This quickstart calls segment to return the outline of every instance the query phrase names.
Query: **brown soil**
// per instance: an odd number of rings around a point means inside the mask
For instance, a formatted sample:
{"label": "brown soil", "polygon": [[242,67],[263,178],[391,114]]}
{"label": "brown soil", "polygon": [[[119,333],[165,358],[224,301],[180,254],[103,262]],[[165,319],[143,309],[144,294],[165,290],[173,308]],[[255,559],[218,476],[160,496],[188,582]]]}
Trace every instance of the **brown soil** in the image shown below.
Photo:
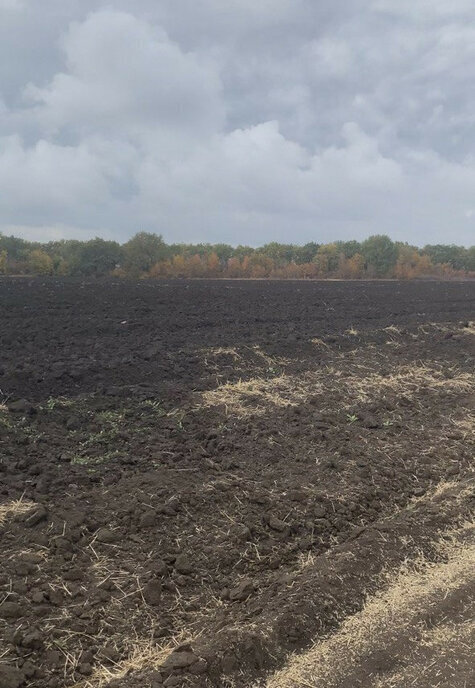
{"label": "brown soil", "polygon": [[472,685],[475,674],[468,647],[473,639],[473,527],[473,456],[475,421],[475,363],[474,283],[98,282],[0,279],[0,687],[153,688],[175,686],[361,687],[402,688],[417,679],[421,687]]}

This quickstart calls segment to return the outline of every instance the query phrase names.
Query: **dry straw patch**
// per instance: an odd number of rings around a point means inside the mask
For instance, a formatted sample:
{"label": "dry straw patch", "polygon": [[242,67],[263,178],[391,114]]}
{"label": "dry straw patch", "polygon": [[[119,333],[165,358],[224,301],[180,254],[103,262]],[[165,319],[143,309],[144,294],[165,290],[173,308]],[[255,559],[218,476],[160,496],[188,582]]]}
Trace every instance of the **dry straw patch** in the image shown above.
{"label": "dry straw patch", "polygon": [[184,642],[191,642],[189,637],[181,636],[175,638],[173,643],[169,643],[165,646],[159,646],[151,639],[138,639],[130,643],[130,647],[128,657],[122,661],[108,666],[100,663],[91,676],[73,685],[72,688],[105,688],[113,679],[121,679],[136,672],[140,672],[149,669],[154,669],[162,666],[165,661],[176,647]]}
{"label": "dry straw patch", "polygon": [[241,360],[242,358],[235,348],[229,347],[209,347],[211,348],[202,349],[201,352],[205,358],[205,363],[207,363],[209,358],[215,356],[220,356],[225,355],[229,356],[236,361]]}
{"label": "dry straw patch", "polygon": [[362,611],[345,620],[338,632],[318,643],[303,655],[292,657],[285,668],[269,678],[265,688],[335,688],[345,681],[345,685],[350,685],[355,672],[364,670],[366,660],[366,686],[383,687],[410,685],[404,682],[374,683],[378,680],[371,672],[371,656],[376,652],[387,652],[389,656],[398,648],[406,657],[414,654],[419,646],[421,631],[426,645],[435,644],[445,648],[449,646],[454,634],[470,632],[468,628],[457,628],[449,623],[432,631],[421,628],[420,621],[428,611],[437,612],[438,605],[450,594],[459,590],[464,593],[467,586],[474,583],[475,559],[475,525],[470,523],[457,530],[452,531],[449,541],[444,540],[440,547],[446,558],[443,563],[431,563],[421,557],[410,566],[406,564],[395,574],[386,574],[386,584],[382,591],[370,598]]}
{"label": "dry straw patch", "polygon": [[[375,395],[383,396],[389,393],[413,398],[422,390],[437,393],[443,390],[446,393],[467,393],[475,388],[475,375],[455,369],[447,369],[435,363],[404,365],[395,369],[391,375],[383,375],[373,372],[371,368],[357,363],[352,363],[348,371],[328,366],[322,370],[309,372],[299,376],[290,376],[285,374],[269,379],[258,377],[249,380],[223,384],[215,389],[202,393],[202,403],[209,407],[224,406],[227,412],[239,416],[254,414],[263,414],[275,407],[304,404],[311,396],[321,395],[323,405],[327,404],[337,386],[339,393],[339,408],[348,409],[356,403],[365,403],[374,401]],[[342,392],[346,402],[340,401]]]}
{"label": "dry straw patch", "polygon": [[[271,407],[284,407],[301,403],[307,398],[308,390],[297,383],[297,379],[286,375],[282,375],[271,379],[257,378],[235,383],[228,383],[218,387],[217,389],[205,392],[202,396],[203,404],[209,407],[224,406],[228,411],[240,416],[252,414],[263,414]],[[312,386],[312,393],[323,392],[323,386],[318,381],[314,380]]]}
{"label": "dry straw patch", "polygon": [[0,505],[0,525],[3,525],[6,521],[24,514],[31,510],[34,505],[32,501],[20,499],[11,501],[4,504]]}
{"label": "dry straw patch", "polygon": [[451,419],[454,426],[466,434],[466,436],[470,436],[475,434],[475,412],[469,411],[465,417],[460,419]]}
{"label": "dry straw patch", "polygon": [[431,631],[422,630],[419,642],[419,652],[415,652],[410,664],[398,671],[377,679],[373,688],[401,688],[405,686],[424,686],[432,688],[469,688],[473,679],[473,648],[475,644],[475,620],[469,620],[464,622],[452,624],[448,623]]}
{"label": "dry straw patch", "polygon": [[[136,576],[136,585],[132,591],[127,593],[123,589],[123,583],[130,578],[130,572],[110,557],[97,556],[90,568],[96,579],[98,588],[106,582],[113,582],[121,595],[112,600],[104,610],[108,623],[96,637],[98,647],[105,644],[126,647],[126,658],[116,662],[101,660],[100,652],[92,674],[76,683],[72,688],[105,688],[113,679],[121,679],[142,671],[159,669],[176,647],[184,643],[193,643],[198,636],[190,629],[178,631],[172,639],[162,644],[153,639],[151,631],[149,636],[137,631],[137,628],[152,628],[156,620],[154,613],[150,613],[150,609],[143,597],[140,577]],[[141,599],[142,603],[135,612],[129,608],[125,611],[124,600],[132,595]],[[74,654],[76,665],[80,657],[80,648],[77,648]],[[70,662],[69,673],[76,668]],[[123,624],[123,619],[127,617],[127,628]],[[177,607],[182,601],[177,597]]]}

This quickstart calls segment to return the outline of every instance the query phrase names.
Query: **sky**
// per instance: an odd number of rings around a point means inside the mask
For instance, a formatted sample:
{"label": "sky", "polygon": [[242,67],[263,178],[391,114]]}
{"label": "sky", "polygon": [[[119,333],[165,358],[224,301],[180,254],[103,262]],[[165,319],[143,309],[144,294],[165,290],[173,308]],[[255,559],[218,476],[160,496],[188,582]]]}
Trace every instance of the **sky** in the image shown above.
{"label": "sky", "polygon": [[203,242],[259,245],[271,241],[301,243],[364,238],[377,232],[420,246],[430,243],[475,244],[475,5],[472,0],[109,0],[0,0],[0,232],[40,241],[100,236],[125,241],[138,230],[161,233],[168,242]]}

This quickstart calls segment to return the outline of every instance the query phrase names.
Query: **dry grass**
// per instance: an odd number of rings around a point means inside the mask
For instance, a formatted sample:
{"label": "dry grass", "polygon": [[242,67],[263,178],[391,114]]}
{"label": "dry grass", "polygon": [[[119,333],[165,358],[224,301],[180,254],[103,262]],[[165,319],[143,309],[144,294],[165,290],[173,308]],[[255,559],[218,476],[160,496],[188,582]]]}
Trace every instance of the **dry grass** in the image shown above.
{"label": "dry grass", "polygon": [[113,679],[121,679],[130,674],[160,667],[176,647],[185,642],[191,642],[189,637],[182,636],[176,638],[165,646],[159,646],[153,640],[149,639],[138,640],[130,644],[128,657],[124,660],[110,666],[103,665],[99,664],[92,675],[86,679],[75,684],[72,688],[103,688],[109,684]]}
{"label": "dry grass", "polygon": [[469,391],[475,387],[475,376],[470,373],[466,373],[455,370],[449,371],[437,365],[403,365],[396,369],[391,375],[383,376],[376,374],[371,374],[356,380],[352,380],[352,385],[354,385],[357,392],[357,398],[366,401],[373,397],[375,392],[393,391],[399,394],[404,394],[410,397],[423,388],[434,391],[442,389],[447,392],[462,392]]}
{"label": "dry grass", "polygon": [[[406,564],[395,574],[387,574],[383,590],[369,599],[363,610],[345,621],[338,632],[318,643],[303,655],[292,657],[285,668],[269,678],[266,684],[268,688],[335,688],[345,681],[345,685],[352,685],[352,677],[355,676],[354,684],[381,688],[393,686],[420,685],[417,681],[413,684],[396,678],[391,682],[375,683],[377,676],[371,673],[371,657],[376,652],[385,652],[391,657],[394,652],[401,652],[404,658],[411,657],[420,645],[421,632],[425,644],[448,649],[454,637],[465,636],[474,629],[451,626],[449,622],[430,631],[420,625],[425,614],[430,611],[437,612],[438,607],[448,595],[474,582],[475,560],[475,525],[471,523],[451,532],[449,539],[444,539],[439,547],[447,559],[442,563],[430,563],[421,557],[411,565]],[[361,682],[361,670],[367,671],[366,682]]]}
{"label": "dry grass", "polygon": [[320,338],[312,338],[311,341],[312,344],[323,347],[327,349],[330,349],[330,347],[325,341]]}
{"label": "dry grass", "polygon": [[[200,397],[201,405],[208,407],[223,406],[227,413],[243,417],[252,414],[263,415],[278,407],[304,404],[310,396],[320,396],[319,410],[328,410],[333,396],[338,392],[339,408],[346,409],[358,404],[372,402],[377,398],[389,394],[414,398],[421,394],[464,394],[475,390],[475,375],[447,365],[444,361],[421,361],[396,367],[388,374],[379,374],[379,366],[385,368],[389,348],[397,346],[402,335],[400,328],[393,325],[383,329],[393,337],[383,345],[368,344],[365,348],[346,352],[343,358],[340,352],[332,350],[322,339],[314,338],[310,342],[327,351],[329,357],[326,366],[298,375],[281,374],[270,378],[259,373],[251,379],[225,383],[212,390],[207,391]],[[249,347],[249,351],[256,355],[273,370],[284,369],[288,361],[269,358],[257,347]],[[419,328],[427,336],[431,336],[435,327],[439,333],[445,329],[441,324],[429,324]],[[228,353],[239,357],[235,349],[217,349],[213,352]],[[475,322],[467,328],[461,328],[462,333],[473,334],[475,330]],[[352,326],[346,333],[355,336],[359,333]],[[423,327],[429,327],[428,333]]]}
{"label": "dry grass", "polygon": [[462,330],[461,330],[463,334],[471,335],[475,335],[475,321],[471,321],[473,322],[469,322],[468,327],[462,328]]}
{"label": "dry grass", "polygon": [[464,433],[467,438],[475,434],[475,411],[468,411],[467,415],[460,419],[452,419],[453,425]]}
{"label": "dry grass", "polygon": [[[193,643],[198,635],[190,630],[178,630],[173,638],[161,643],[153,638],[151,629],[149,637],[136,629],[151,628],[156,624],[156,612],[150,613],[150,608],[143,597],[143,588],[138,574],[134,576],[136,583],[131,591],[126,592],[124,584],[131,579],[131,560],[124,563],[120,557],[116,559],[95,553],[91,547],[93,562],[90,571],[94,574],[97,588],[111,581],[120,594],[112,599],[103,610],[107,618],[107,624],[96,637],[97,646],[110,645],[125,648],[125,658],[116,662],[102,661],[99,653],[92,675],[75,683],[71,688],[105,688],[113,679],[122,679],[127,676],[147,670],[158,669],[176,647],[184,643]],[[80,659],[80,649],[76,647],[75,652],[68,652],[68,673],[71,674]],[[141,602],[135,610],[124,606],[124,601],[131,596],[141,598]],[[171,617],[178,628],[178,620],[172,612]],[[181,600],[178,595],[176,605],[180,608]],[[127,616],[127,626],[122,622]]]}
{"label": "dry grass", "polygon": [[161,647],[151,640],[145,639],[131,643],[129,653],[127,659],[111,665],[99,664],[95,669],[93,674],[89,677],[73,685],[72,688],[102,688],[110,683],[114,679],[121,679],[133,672],[137,672],[161,666],[179,642]]}
{"label": "dry grass", "polygon": [[475,644],[475,620],[470,620],[460,623],[448,623],[429,631],[423,630],[420,637],[420,649],[415,654],[410,664],[399,670],[376,680],[373,688],[402,688],[406,686],[426,686],[432,688],[470,688],[473,684],[474,671],[473,662],[473,648]]}
{"label": "dry grass", "polygon": [[224,384],[213,390],[207,391],[202,395],[202,403],[209,407],[224,406],[227,412],[239,416],[254,414],[264,414],[276,407],[304,404],[311,396],[321,395],[322,404],[331,398],[336,386],[345,399],[339,408],[347,409],[357,404],[373,402],[376,396],[383,396],[389,393],[413,399],[421,391],[436,393],[467,393],[475,389],[475,375],[454,369],[448,370],[439,364],[434,363],[403,365],[397,368],[389,375],[381,375],[355,360],[345,372],[330,366],[322,370],[309,372],[299,376],[290,376],[285,374],[269,379],[258,377],[245,381]]}
{"label": "dry grass", "polygon": [[297,571],[300,572],[306,569],[315,565],[317,559],[317,555],[310,551],[306,552],[301,552],[298,557],[298,562]]}
{"label": "dry grass", "polygon": [[[462,482],[454,480],[443,480],[421,497],[415,497],[410,501],[412,506],[426,503],[429,505],[437,504],[439,512],[445,512],[444,504],[453,503],[461,504],[467,500],[471,500],[473,493],[473,482],[470,478]],[[455,530],[446,532],[444,539],[439,542],[437,546],[440,551],[446,541],[453,542],[455,535],[459,536],[467,530],[471,532],[472,528],[472,524],[468,523]],[[447,555],[452,551],[449,547]]]}
{"label": "dry grass", "polygon": [[[216,389],[204,393],[202,397],[204,405],[209,407],[218,406],[224,406],[231,413],[242,416],[254,413],[262,414],[274,407],[284,407],[304,401],[308,392],[297,385],[294,377],[283,375],[271,379],[255,378],[250,380],[224,384]],[[323,387],[315,381],[312,387],[312,393],[323,392]]]}
{"label": "dry grass", "polygon": [[202,349],[201,352],[205,357],[205,361],[206,363],[209,357],[226,355],[230,356],[235,360],[241,360],[242,358],[235,348],[229,347],[209,347],[211,348]]}
{"label": "dry grass", "polygon": [[34,503],[28,500],[23,500],[21,497],[20,499],[11,501],[0,505],[0,525],[1,525],[8,520],[16,517],[26,513],[31,510],[34,505]]}

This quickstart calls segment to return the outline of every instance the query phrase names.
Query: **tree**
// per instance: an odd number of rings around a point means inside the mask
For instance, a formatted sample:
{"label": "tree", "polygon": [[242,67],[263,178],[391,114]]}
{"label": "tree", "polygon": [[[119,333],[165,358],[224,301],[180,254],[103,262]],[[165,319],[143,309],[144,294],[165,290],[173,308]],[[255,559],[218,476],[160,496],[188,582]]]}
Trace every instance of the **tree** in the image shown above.
{"label": "tree", "polygon": [[467,270],[471,272],[475,271],[475,246],[471,246],[471,247],[467,249]]}
{"label": "tree", "polygon": [[173,276],[173,272],[172,261],[167,259],[167,260],[158,262],[154,264],[148,272],[148,276],[155,278],[159,278]]}
{"label": "tree", "polygon": [[55,256],[53,259],[53,270],[54,274],[61,276],[71,275],[71,269],[69,264],[62,258]]}
{"label": "tree", "polygon": [[470,252],[473,248],[467,250],[463,247],[452,245],[428,245],[424,247],[424,253],[426,253],[434,264],[447,264],[456,270],[470,270]]}
{"label": "tree", "polygon": [[394,275],[399,279],[413,279],[418,277],[430,275],[433,271],[433,266],[428,255],[421,254],[417,248],[401,243],[398,247],[398,258],[394,270]]}
{"label": "tree", "polygon": [[7,270],[7,264],[8,254],[6,250],[0,250],[0,274],[6,274]]}
{"label": "tree", "polygon": [[50,256],[45,252],[39,249],[35,249],[29,253],[27,261],[29,271],[34,274],[43,275],[47,275],[52,274],[53,270],[53,262]]}
{"label": "tree", "polygon": [[294,246],[287,244],[280,244],[276,242],[271,242],[259,248],[257,252],[272,259],[275,266],[280,268],[293,260]]}
{"label": "tree", "polygon": [[120,245],[114,241],[107,241],[96,237],[95,239],[85,242],[79,251],[76,260],[75,270],[81,274],[92,276],[99,276],[106,275],[113,271],[121,261],[122,253]]}
{"label": "tree", "polygon": [[347,263],[346,263],[348,274],[348,278],[353,279],[359,279],[364,276],[365,266],[365,261],[363,257],[360,253],[355,253],[352,257],[347,259]]}
{"label": "tree", "polygon": [[311,263],[314,259],[316,255],[319,248],[319,245],[314,242],[310,242],[302,246],[294,246],[294,259],[297,264],[306,264]]}
{"label": "tree", "polygon": [[207,276],[214,277],[218,275],[221,266],[219,256],[213,251],[207,258],[206,272]]}
{"label": "tree", "polygon": [[361,249],[360,243],[354,240],[345,242],[341,241],[334,242],[339,253],[344,255],[346,259],[347,258],[351,258],[356,254],[360,253]]}
{"label": "tree", "polygon": [[[270,276],[274,268],[274,262],[269,256],[263,255],[256,252],[247,258],[247,269],[249,272],[249,276],[255,278],[262,278]],[[244,263],[247,257],[243,261],[243,266],[244,268]]]}
{"label": "tree", "polygon": [[317,266],[318,275],[323,277],[335,272],[338,270],[339,262],[339,255],[337,247],[335,243],[330,244],[321,245],[318,250],[314,260]]}
{"label": "tree", "polygon": [[390,276],[398,258],[398,251],[396,245],[392,242],[390,238],[384,235],[375,235],[370,237],[361,244],[361,251],[366,263],[367,270],[370,275],[376,277],[386,277]]}
{"label": "tree", "polygon": [[233,247],[227,244],[216,244],[212,246],[212,252],[216,254],[220,260],[221,264],[225,264],[234,255],[234,251]]}
{"label": "tree", "polygon": [[203,277],[205,270],[205,264],[202,258],[199,254],[195,254],[185,260],[185,275],[191,277]]}
{"label": "tree", "polygon": [[242,277],[243,273],[241,262],[238,257],[232,257],[228,259],[226,267],[226,276],[233,278]]}
{"label": "tree", "polygon": [[184,277],[186,272],[185,265],[185,258],[181,255],[174,255],[172,259],[172,277]]}
{"label": "tree", "polygon": [[5,250],[7,253],[10,261],[21,262],[27,260],[28,255],[31,250],[41,248],[41,244],[27,242],[26,240],[12,236],[6,236],[0,233],[0,250]]}
{"label": "tree", "polygon": [[324,253],[317,252],[317,254],[314,259],[314,261],[316,268],[316,273],[318,277],[324,277],[328,275],[329,271],[328,255]]}
{"label": "tree", "polygon": [[246,257],[248,257],[254,253],[255,249],[251,247],[247,246],[239,245],[234,249],[233,256],[234,257],[236,257],[242,260]]}
{"label": "tree", "polygon": [[400,245],[398,248],[398,256],[394,271],[395,277],[399,279],[408,279],[414,277],[415,268],[418,262],[418,254],[416,249],[407,245]]}
{"label": "tree", "polygon": [[123,245],[98,238],[86,241],[64,240],[45,243],[30,242],[13,236],[0,235],[0,273],[19,274],[42,274],[100,276],[109,274],[117,277],[135,276],[164,277],[272,277],[279,278],[338,277],[356,279],[364,276],[409,279],[430,275],[446,278],[475,277],[475,245],[469,248],[452,245],[429,245],[422,249],[400,242],[392,242],[389,237],[382,235],[371,236],[362,243],[355,241],[339,241],[321,245],[311,242],[301,246],[271,242],[259,248],[239,245],[235,248],[227,244],[166,244],[161,236],[141,231]]}
{"label": "tree", "polygon": [[126,270],[132,274],[138,274],[148,272],[153,265],[158,262],[167,258],[167,247],[161,236],[155,234],[144,232],[139,232],[126,243],[122,247],[124,259],[124,266]]}

